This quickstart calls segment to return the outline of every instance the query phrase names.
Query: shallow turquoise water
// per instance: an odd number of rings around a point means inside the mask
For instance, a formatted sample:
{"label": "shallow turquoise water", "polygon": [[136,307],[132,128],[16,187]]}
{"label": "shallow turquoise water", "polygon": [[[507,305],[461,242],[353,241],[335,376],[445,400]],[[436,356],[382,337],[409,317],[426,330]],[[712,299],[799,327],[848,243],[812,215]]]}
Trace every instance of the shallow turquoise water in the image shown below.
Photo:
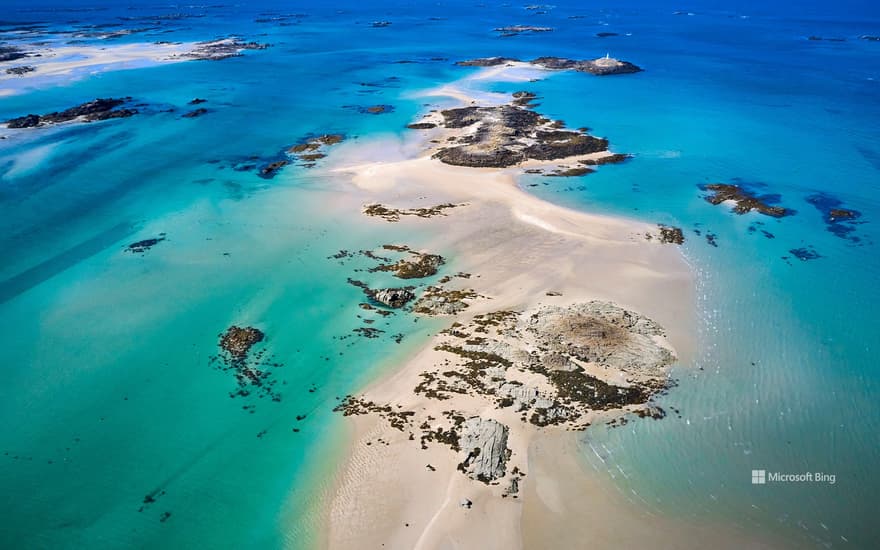
{"label": "shallow turquoise water", "polygon": [[[120,40],[199,40],[235,32],[274,46],[238,59],[111,72],[0,99],[0,119],[64,108],[98,97],[133,96],[145,112],[129,119],[40,131],[0,142],[0,363],[5,382],[0,391],[0,518],[0,545],[12,547],[306,547],[313,542],[314,498],[339,440],[340,421],[330,412],[338,396],[350,392],[423,342],[434,326],[395,316],[380,339],[345,338],[358,325],[360,291],[344,283],[358,265],[327,260],[338,249],[358,250],[401,239],[389,224],[367,231],[335,214],[321,214],[327,183],[293,166],[271,181],[232,168],[252,155],[268,159],[310,133],[343,132],[352,140],[401,129],[424,107],[408,93],[469,74],[450,61],[483,55],[592,57],[606,53],[644,65],[646,72],[616,79],[564,73],[527,86],[541,95],[541,112],[609,138],[615,150],[637,155],[632,161],[580,178],[523,179],[527,190],[560,203],[684,227],[686,253],[699,275],[701,334],[696,364],[680,366],[680,386],[663,399],[669,418],[586,432],[585,457],[634,501],[690,521],[719,518],[748,530],[778,533],[797,546],[873,547],[879,543],[869,515],[877,503],[878,423],[876,288],[880,168],[880,47],[857,36],[876,33],[880,17],[867,6],[807,7],[794,16],[767,4],[737,13],[694,7],[690,17],[649,6],[603,9],[561,4],[544,15],[516,6],[403,7],[281,8],[310,14],[288,26],[254,23],[268,5],[205,10],[207,16],[164,22],[160,30]],[[255,324],[268,334],[263,348],[283,365],[273,374],[283,399],[228,397],[236,382],[212,363],[220,331],[233,324]],[[696,184],[734,179],[765,185],[798,214],[779,220],[754,215],[738,216],[704,201]],[[850,239],[831,234],[806,197],[822,190],[863,213]],[[49,20],[56,27],[171,11],[116,8],[91,12],[15,11],[16,20]],[[834,472],[835,485],[750,485],[750,470]],[[490,29],[507,24],[547,24],[556,32],[500,39]],[[122,251],[128,243],[165,232],[168,239],[141,256]],[[179,118],[192,97],[208,98],[209,114],[193,120]],[[392,104],[395,112],[373,117],[350,107]],[[788,251],[811,245],[823,257],[801,262]],[[807,41],[812,34],[847,38],[846,43]],[[391,27],[370,29],[369,22],[388,19]],[[493,90],[516,91],[511,84],[487,84]],[[595,38],[599,31],[619,32],[621,37]],[[708,245],[705,232],[715,233],[718,247]],[[139,512],[148,493],[157,499]]]}

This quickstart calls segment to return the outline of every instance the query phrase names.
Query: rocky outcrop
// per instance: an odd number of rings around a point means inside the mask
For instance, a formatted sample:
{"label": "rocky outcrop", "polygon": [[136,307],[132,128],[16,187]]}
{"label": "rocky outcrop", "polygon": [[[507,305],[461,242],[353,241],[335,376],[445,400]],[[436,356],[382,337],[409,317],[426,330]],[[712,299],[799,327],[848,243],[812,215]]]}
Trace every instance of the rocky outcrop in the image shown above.
{"label": "rocky outcrop", "polygon": [[486,58],[479,58],[475,59],[458,61],[455,64],[459,66],[484,67],[488,67],[497,66],[520,61],[519,59],[503,57],[490,57]]}
{"label": "rocky outcrop", "polygon": [[415,298],[415,294],[410,290],[406,288],[388,288],[386,289],[371,290],[368,295],[375,301],[392,308],[398,309],[402,307]]}
{"label": "rocky outcrop", "polygon": [[22,76],[28,73],[36,71],[36,68],[32,66],[18,66],[16,67],[12,67],[5,70],[6,74],[14,75],[18,76]]}
{"label": "rocky outcrop", "polygon": [[[548,56],[536,58],[526,63],[549,70],[569,70],[588,73],[598,76],[603,76],[619,74],[629,74],[641,72],[641,68],[630,62],[616,59],[608,56],[591,60],[579,60],[567,58]],[[484,67],[519,62],[523,61],[514,58],[490,57],[461,61],[456,64],[463,66],[473,66]]]}
{"label": "rocky outcrop", "polygon": [[7,126],[14,129],[38,127],[76,120],[87,122],[99,121],[116,118],[122,118],[132,116],[139,111],[132,109],[116,109],[131,101],[130,97],[117,99],[111,98],[101,98],[58,112],[54,112],[43,115],[30,114],[6,121]]}
{"label": "rocky outcrop", "polygon": [[265,335],[262,331],[253,327],[246,327],[230,326],[220,339],[220,347],[230,355],[234,359],[244,359],[252,347],[263,340]]}
{"label": "rocky outcrop", "polygon": [[486,483],[504,477],[506,473],[506,465],[509,454],[509,450],[507,446],[508,432],[508,427],[492,419],[484,419],[480,417],[471,417],[464,421],[461,427],[461,434],[459,438],[459,445],[463,459],[458,465],[458,469],[471,478]]}
{"label": "rocky outcrop", "polygon": [[666,244],[683,244],[684,240],[684,235],[682,229],[678,227],[664,226],[666,225],[659,224],[660,242]]}
{"label": "rocky outcrop", "polygon": [[432,316],[445,315],[454,315],[459,313],[468,307],[468,301],[475,299],[479,296],[472,290],[468,289],[448,289],[441,286],[428,286],[413,306],[413,311],[420,314]]}
{"label": "rocky outcrop", "polygon": [[13,61],[24,58],[29,56],[28,53],[15,46],[4,45],[0,45],[0,62],[4,62]]}
{"label": "rocky outcrop", "polygon": [[699,188],[712,192],[712,194],[705,196],[705,200],[714,205],[720,204],[726,201],[730,201],[734,203],[733,211],[738,214],[744,214],[754,210],[762,214],[774,217],[783,217],[792,213],[784,207],[768,204],[769,198],[757,196],[752,192],[736,184],[715,183],[702,185]]}
{"label": "rocky outcrop", "polygon": [[195,47],[181,56],[195,60],[205,60],[214,61],[243,56],[243,51],[250,50],[261,50],[270,47],[266,44],[262,44],[255,42],[247,42],[235,37],[197,43]]}
{"label": "rocky outcrop", "polygon": [[364,205],[363,213],[368,216],[373,216],[380,217],[389,222],[399,222],[402,216],[415,216],[421,218],[430,218],[436,216],[445,216],[445,210],[462,206],[465,204],[459,204],[447,203],[429,207],[402,209],[389,207],[378,203]]}
{"label": "rocky outcrop", "polygon": [[444,264],[444,260],[442,256],[434,254],[424,254],[415,252],[411,252],[415,258],[413,259],[402,259],[394,263],[386,264],[381,264],[370,271],[380,271],[391,272],[396,277],[402,279],[409,279],[429,277],[436,274],[440,266]]}
{"label": "rocky outcrop", "polygon": [[522,25],[513,25],[511,26],[507,26],[495,28],[494,32],[498,33],[501,37],[507,37],[530,33],[542,33],[554,31],[553,27]]}
{"label": "rocky outcrop", "polygon": [[126,251],[139,254],[142,254],[149,250],[156,245],[166,239],[165,234],[161,233],[158,237],[141,240],[130,244],[126,247]]}
{"label": "rocky outcrop", "polygon": [[[446,164],[474,167],[507,167],[517,165],[528,160],[555,160],[605,151],[608,147],[608,140],[594,137],[582,131],[565,130],[562,122],[548,120],[527,107],[516,105],[502,105],[487,107],[472,106],[441,111],[442,121],[438,123],[448,129],[465,129],[461,136],[448,138],[446,142],[454,144],[439,149],[433,156]],[[528,98],[522,94],[520,98]]]}

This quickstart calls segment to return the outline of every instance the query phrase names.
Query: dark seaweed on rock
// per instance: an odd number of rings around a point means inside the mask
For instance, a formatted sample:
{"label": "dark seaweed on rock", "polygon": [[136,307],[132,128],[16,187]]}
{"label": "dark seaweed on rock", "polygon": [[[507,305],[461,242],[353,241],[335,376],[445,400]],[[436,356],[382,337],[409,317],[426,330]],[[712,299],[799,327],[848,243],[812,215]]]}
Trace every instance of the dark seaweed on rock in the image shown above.
{"label": "dark seaweed on rock", "polygon": [[132,116],[139,111],[132,109],[116,109],[131,100],[130,96],[125,98],[101,98],[58,112],[54,112],[43,115],[31,114],[6,121],[9,128],[19,129],[41,126],[66,122],[81,118],[86,122],[98,121],[116,118],[122,118]]}
{"label": "dark seaweed on rock", "polygon": [[794,212],[781,206],[775,206],[770,203],[778,201],[778,196],[772,195],[759,196],[739,185],[733,184],[716,183],[699,185],[701,189],[712,192],[712,194],[705,196],[705,200],[713,205],[717,205],[729,200],[735,203],[733,211],[738,214],[744,214],[754,210],[762,214],[774,217],[782,217],[790,215]]}
{"label": "dark seaweed on rock", "polygon": [[[230,393],[230,397],[246,397],[255,391],[258,398],[268,397],[273,401],[281,401],[281,395],[273,390],[276,382],[272,377],[272,368],[281,367],[281,364],[265,358],[265,349],[251,354],[254,346],[264,340],[265,335],[260,329],[249,327],[230,326],[225,333],[219,335],[221,352],[218,356],[212,357],[211,361],[219,371],[232,372],[238,385],[238,390]],[[253,414],[253,405],[245,407]]]}
{"label": "dark seaweed on rock", "polygon": [[[591,60],[578,60],[566,58],[549,56],[542,56],[527,62],[533,65],[550,70],[570,70],[588,73],[598,76],[603,76],[619,74],[629,74],[641,72],[641,68],[634,64],[626,61],[622,61],[608,56]],[[489,57],[456,62],[458,66],[488,67],[517,62],[521,61],[515,58],[497,57]]]}
{"label": "dark seaweed on rock", "polygon": [[16,67],[12,67],[5,70],[6,74],[14,75],[18,76],[22,76],[25,74],[36,71],[36,68],[32,66],[18,66]]}
{"label": "dark seaweed on rock", "polygon": [[158,237],[141,240],[128,245],[126,251],[134,253],[139,253],[141,254],[147,251],[160,242],[164,241],[166,238],[163,233]]}
{"label": "dark seaweed on rock", "polygon": [[[433,156],[447,164],[474,167],[507,167],[519,164],[529,159],[542,160],[554,160],[604,151],[608,149],[608,140],[588,135],[584,132],[559,129],[562,123],[550,121],[528,108],[516,105],[503,105],[490,107],[466,107],[441,111],[445,127],[452,129],[474,127],[472,133],[459,139],[460,145],[442,148]],[[520,98],[528,97],[521,93]]]}
{"label": "dark seaweed on rock", "polygon": [[15,46],[8,46],[0,45],[0,62],[14,61],[23,58],[28,57],[28,53]]}

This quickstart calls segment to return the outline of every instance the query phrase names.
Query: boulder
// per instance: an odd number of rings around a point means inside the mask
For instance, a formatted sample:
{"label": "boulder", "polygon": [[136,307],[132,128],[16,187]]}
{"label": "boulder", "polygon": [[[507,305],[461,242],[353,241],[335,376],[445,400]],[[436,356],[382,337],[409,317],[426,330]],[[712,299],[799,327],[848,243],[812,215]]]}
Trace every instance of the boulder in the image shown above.
{"label": "boulder", "polygon": [[508,427],[493,419],[484,419],[476,416],[465,420],[461,427],[460,446],[465,459],[457,466],[460,470],[473,479],[486,483],[502,477],[506,474],[506,463],[510,452],[507,446],[508,432]]}

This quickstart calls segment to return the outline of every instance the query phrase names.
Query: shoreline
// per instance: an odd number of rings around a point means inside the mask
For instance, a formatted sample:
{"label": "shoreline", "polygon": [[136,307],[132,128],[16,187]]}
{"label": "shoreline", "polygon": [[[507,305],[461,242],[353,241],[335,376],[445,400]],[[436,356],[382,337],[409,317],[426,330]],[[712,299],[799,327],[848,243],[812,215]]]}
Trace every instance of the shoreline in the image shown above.
{"label": "shoreline", "polygon": [[[644,236],[655,234],[658,227],[634,220],[586,213],[549,203],[527,193],[516,184],[522,166],[510,168],[475,168],[448,165],[432,158],[429,143],[438,133],[432,130],[409,141],[383,141],[344,146],[335,152],[334,158],[365,158],[371,162],[338,163],[328,169],[335,173],[347,173],[359,191],[373,194],[375,201],[398,209],[421,208],[443,203],[464,205],[437,217],[398,220],[403,238],[409,225],[432,229],[435,236],[419,246],[454,258],[453,269],[476,275],[466,283],[487,300],[474,300],[465,311],[448,320],[463,323],[498,309],[526,309],[549,305],[569,306],[591,300],[606,300],[646,315],[662,324],[679,363],[687,363],[693,355],[696,319],[693,275],[680,250]],[[553,522],[540,518],[550,513],[534,485],[547,486],[554,476],[533,474],[553,464],[533,452],[558,435],[551,430],[517,422],[516,415],[486,407],[473,413],[504,421],[509,428],[510,466],[523,474],[521,494],[510,497],[498,484],[480,484],[459,472],[458,456],[442,446],[420,444],[375,415],[355,415],[350,420],[349,441],[326,502],[320,539],[326,547],[393,547],[430,548],[445,545],[521,547]],[[440,335],[436,335],[414,356],[365,387],[360,397],[440,416],[443,412],[412,392],[422,371],[442,361],[435,348]],[[421,94],[464,101],[470,97],[453,83]],[[493,67],[463,80],[503,79],[506,71]],[[587,416],[591,422],[609,421],[622,413],[594,411]],[[556,166],[559,162],[527,162],[525,166]]]}
{"label": "shoreline", "polygon": [[[23,93],[32,88],[47,87],[68,81],[72,78],[80,78],[111,71],[140,68],[199,60],[220,60],[241,55],[244,50],[263,49],[267,46],[232,37],[201,42],[138,42],[104,45],[95,44],[83,45],[50,45],[30,46],[27,42],[12,45],[25,56],[12,61],[0,61],[0,97],[8,97]],[[15,74],[8,71],[17,69],[25,69]]]}

